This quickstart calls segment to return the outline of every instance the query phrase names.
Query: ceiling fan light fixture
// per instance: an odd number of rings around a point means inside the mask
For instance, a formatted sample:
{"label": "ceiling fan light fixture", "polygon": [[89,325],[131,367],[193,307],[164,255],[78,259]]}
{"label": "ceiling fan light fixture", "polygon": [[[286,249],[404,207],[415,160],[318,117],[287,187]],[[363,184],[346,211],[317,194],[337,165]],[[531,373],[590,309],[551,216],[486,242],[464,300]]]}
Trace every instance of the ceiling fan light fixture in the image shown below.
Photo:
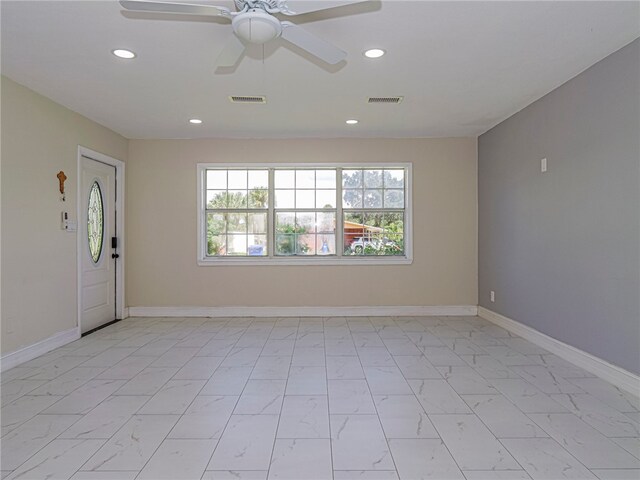
{"label": "ceiling fan light fixture", "polygon": [[347,119],[345,123],[349,125],[354,125],[359,123],[360,122],[356,119]]}
{"label": "ceiling fan light fixture", "polygon": [[189,122],[190,124],[199,125],[203,123],[203,121],[201,119],[193,118],[189,120]]}
{"label": "ceiling fan light fixture", "polygon": [[369,58],[373,59],[382,57],[386,52],[385,50],[377,48],[372,48],[374,49],[369,49],[364,52],[364,55],[368,58]]}
{"label": "ceiling fan light fixture", "polygon": [[124,49],[114,49],[113,51],[112,49],[112,54],[120,58],[125,59],[132,59],[136,57],[136,54],[132,51]]}
{"label": "ceiling fan light fixture", "polygon": [[250,11],[240,15],[235,16],[232,21],[232,26],[233,30],[239,38],[253,44],[263,44],[280,36],[282,31],[282,27],[279,20],[273,16],[261,10],[250,10]]}

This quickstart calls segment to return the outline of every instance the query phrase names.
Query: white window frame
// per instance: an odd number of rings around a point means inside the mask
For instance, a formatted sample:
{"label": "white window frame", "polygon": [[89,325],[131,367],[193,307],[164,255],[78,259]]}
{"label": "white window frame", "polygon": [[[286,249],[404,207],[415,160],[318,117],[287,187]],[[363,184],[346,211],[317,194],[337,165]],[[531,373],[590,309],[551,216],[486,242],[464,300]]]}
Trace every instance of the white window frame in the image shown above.
{"label": "white window frame", "polygon": [[[411,264],[413,260],[412,175],[412,162],[369,163],[361,163],[197,163],[197,216],[198,220],[197,243],[197,265],[204,266],[244,265],[246,266],[271,265],[394,265]],[[339,230],[337,225],[344,225],[342,207],[342,179],[337,175],[336,185],[338,201],[336,207],[336,255],[292,256],[226,256],[212,257],[206,255],[206,169],[264,169],[266,168],[307,169],[338,168],[343,169],[384,169],[401,168],[405,170],[404,241],[404,255],[374,256],[343,256],[344,231],[342,226]],[[274,239],[274,192],[273,175],[269,176],[269,205],[267,217],[267,240],[271,252]]]}

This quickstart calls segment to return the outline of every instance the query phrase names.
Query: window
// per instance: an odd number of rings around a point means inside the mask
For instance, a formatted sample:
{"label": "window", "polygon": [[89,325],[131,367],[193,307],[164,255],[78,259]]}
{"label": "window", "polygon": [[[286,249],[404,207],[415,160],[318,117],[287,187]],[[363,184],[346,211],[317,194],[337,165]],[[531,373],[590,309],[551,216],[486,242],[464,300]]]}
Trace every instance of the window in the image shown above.
{"label": "window", "polygon": [[309,164],[253,164],[249,166],[210,164],[198,164],[199,214],[198,264],[322,264],[411,263],[410,164],[361,165]]}

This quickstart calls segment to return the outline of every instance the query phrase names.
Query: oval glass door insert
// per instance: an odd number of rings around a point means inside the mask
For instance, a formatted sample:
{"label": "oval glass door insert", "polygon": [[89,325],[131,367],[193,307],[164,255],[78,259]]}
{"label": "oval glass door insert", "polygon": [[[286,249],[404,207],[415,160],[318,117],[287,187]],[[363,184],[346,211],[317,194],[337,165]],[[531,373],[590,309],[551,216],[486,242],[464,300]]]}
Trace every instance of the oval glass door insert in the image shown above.
{"label": "oval glass door insert", "polygon": [[101,188],[96,180],[91,187],[89,194],[87,221],[88,231],[88,243],[90,255],[94,263],[98,262],[102,253],[104,230],[104,212]]}

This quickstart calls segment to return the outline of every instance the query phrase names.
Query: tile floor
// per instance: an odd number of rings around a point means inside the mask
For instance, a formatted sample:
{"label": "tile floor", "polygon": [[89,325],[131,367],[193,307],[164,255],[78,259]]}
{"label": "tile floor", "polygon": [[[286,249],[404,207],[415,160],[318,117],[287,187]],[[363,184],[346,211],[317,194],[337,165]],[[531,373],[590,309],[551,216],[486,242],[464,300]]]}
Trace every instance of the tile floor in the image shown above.
{"label": "tile floor", "polygon": [[640,479],[640,400],[490,323],[476,317],[373,318],[127,319],[2,374],[1,465],[3,479],[238,479],[369,479],[373,480],[402,479]]}

